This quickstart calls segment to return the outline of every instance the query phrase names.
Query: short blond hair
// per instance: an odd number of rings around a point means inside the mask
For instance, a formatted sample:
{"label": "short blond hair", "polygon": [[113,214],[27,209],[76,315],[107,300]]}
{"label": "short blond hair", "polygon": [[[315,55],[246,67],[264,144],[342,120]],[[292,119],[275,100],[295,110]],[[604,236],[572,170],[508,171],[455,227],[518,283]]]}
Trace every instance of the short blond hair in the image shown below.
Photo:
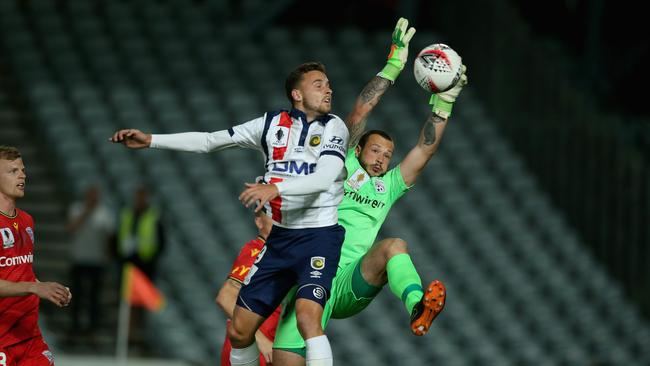
{"label": "short blond hair", "polygon": [[21,158],[21,154],[17,148],[9,146],[4,146],[0,145],[0,159],[5,160],[13,161],[19,158]]}

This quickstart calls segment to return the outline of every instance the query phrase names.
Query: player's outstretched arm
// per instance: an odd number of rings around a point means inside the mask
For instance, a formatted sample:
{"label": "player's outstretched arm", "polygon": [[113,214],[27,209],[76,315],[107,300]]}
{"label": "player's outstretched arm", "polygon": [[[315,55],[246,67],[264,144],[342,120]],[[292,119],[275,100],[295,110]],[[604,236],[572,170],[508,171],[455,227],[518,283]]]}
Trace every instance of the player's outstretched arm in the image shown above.
{"label": "player's outstretched arm", "polygon": [[151,134],[146,134],[139,130],[135,129],[123,129],[114,133],[112,137],[109,138],[109,141],[116,143],[121,143],[125,146],[129,148],[136,149],[146,148],[150,147],[151,141]]}
{"label": "player's outstretched arm", "polygon": [[346,124],[350,132],[350,147],[356,146],[365,129],[367,117],[377,104],[389,86],[393,84],[403,69],[408,58],[408,49],[409,43],[416,31],[414,27],[408,28],[408,20],[401,17],[398,21],[392,34],[391,46],[386,65],[376,76],[371,79],[361,92],[357,98],[353,109],[346,119]]}
{"label": "player's outstretched arm", "polygon": [[34,294],[41,298],[49,301],[60,307],[67,306],[71,300],[72,296],[68,288],[58,283],[54,282],[15,282],[3,280],[0,280],[0,298],[3,297],[26,296]]}
{"label": "player's outstretched arm", "polygon": [[226,130],[217,131],[209,133],[203,132],[190,132],[170,134],[148,134],[136,129],[125,129],[116,132],[109,140],[114,143],[123,143],[126,147],[135,149],[148,148],[166,149],[180,151],[201,153],[205,153],[226,148],[236,145],[230,133]]}
{"label": "player's outstretched arm", "polygon": [[448,91],[432,95],[429,103],[432,107],[432,113],[424,124],[421,130],[419,139],[415,147],[411,150],[400,164],[400,168],[403,179],[407,185],[412,185],[420,174],[433,155],[437,150],[449,118],[450,117],[453,104],[463,88],[467,83],[466,69],[463,64],[461,77],[455,86]]}

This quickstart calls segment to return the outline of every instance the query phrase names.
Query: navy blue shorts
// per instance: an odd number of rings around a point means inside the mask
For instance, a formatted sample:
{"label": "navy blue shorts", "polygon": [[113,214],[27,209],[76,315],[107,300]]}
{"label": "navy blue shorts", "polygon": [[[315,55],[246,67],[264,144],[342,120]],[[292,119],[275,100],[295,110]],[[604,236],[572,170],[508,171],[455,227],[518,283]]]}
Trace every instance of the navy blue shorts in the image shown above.
{"label": "navy blue shorts", "polygon": [[291,288],[297,285],[298,289],[296,297],[310,299],[324,306],[329,296],[333,278],[336,273],[345,232],[344,228],[338,224],[331,226],[318,228],[296,229],[289,229],[273,226],[264,248],[260,253],[245,280],[237,300],[237,304],[265,318],[271,315],[284,298]]}

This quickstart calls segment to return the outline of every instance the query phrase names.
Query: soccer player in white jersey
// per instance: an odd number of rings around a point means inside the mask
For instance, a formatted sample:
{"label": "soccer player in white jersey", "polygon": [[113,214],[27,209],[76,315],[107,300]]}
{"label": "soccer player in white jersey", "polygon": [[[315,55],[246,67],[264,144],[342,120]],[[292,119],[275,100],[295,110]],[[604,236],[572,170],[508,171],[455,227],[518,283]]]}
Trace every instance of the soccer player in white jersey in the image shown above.
{"label": "soccer player in white jersey", "polygon": [[297,285],[296,315],[299,330],[306,343],[306,364],[310,366],[333,365],[330,345],[321,325],[324,304],[327,300],[339,260],[345,230],[338,224],[337,207],[343,196],[343,181],[346,176],[344,165],[349,135],[345,122],[331,113],[332,91],[323,65],[316,61],[301,65],[289,74],[285,84],[285,91],[293,109],[268,112],[260,117],[225,130],[208,133],[195,132],[160,135],[147,134],[135,129],[118,130],[109,140],[113,142],[121,143],[130,148],[154,148],[196,152],[207,152],[236,146],[260,150],[266,158],[265,184],[247,184],[239,199],[247,207],[254,205],[257,211],[265,206],[274,223],[265,248],[259,255],[239,294],[228,335],[233,347],[231,354],[231,365],[259,365],[259,355],[254,336],[257,329],[276,308],[290,289]]}
{"label": "soccer player in white jersey", "polygon": [[[434,280],[423,288],[421,279],[409,255],[406,242],[397,238],[388,238],[375,242],[376,237],[391,208],[413,185],[438,148],[454,103],[467,81],[464,65],[459,80],[451,90],[431,95],[432,112],[420,131],[419,139],[403,160],[394,167],[389,168],[395,146],[392,138],[385,131],[375,130],[364,132],[368,115],[391,84],[395,81],[406,62],[409,42],[415,32],[406,19],[400,19],[393,33],[389,62],[392,67],[387,67],[368,83],[357,99],[354,109],[346,119],[350,132],[350,150],[346,158],[347,178],[344,184],[344,198],[338,208],[339,222],[346,230],[337,272],[323,316],[324,325],[332,318],[339,319],[352,317],[364,310],[387,284],[393,294],[401,300],[410,316],[410,327],[413,334],[421,336],[427,333],[433,321],[445,306],[446,290],[440,281]],[[304,341],[296,330],[296,318],[290,300],[285,304],[274,342],[273,363],[278,366],[305,366]]]}

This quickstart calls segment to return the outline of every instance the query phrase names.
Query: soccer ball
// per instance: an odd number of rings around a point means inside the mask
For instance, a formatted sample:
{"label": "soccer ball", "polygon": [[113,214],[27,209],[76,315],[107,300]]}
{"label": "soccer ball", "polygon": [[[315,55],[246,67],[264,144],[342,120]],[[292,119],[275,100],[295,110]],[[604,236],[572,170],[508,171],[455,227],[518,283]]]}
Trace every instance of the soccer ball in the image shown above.
{"label": "soccer ball", "polygon": [[417,56],[414,63],[414,72],[415,78],[419,85],[426,91],[430,93],[436,93],[443,92],[452,88],[461,77],[461,72],[462,58],[450,47],[444,44],[439,43],[430,45],[424,48]]}

